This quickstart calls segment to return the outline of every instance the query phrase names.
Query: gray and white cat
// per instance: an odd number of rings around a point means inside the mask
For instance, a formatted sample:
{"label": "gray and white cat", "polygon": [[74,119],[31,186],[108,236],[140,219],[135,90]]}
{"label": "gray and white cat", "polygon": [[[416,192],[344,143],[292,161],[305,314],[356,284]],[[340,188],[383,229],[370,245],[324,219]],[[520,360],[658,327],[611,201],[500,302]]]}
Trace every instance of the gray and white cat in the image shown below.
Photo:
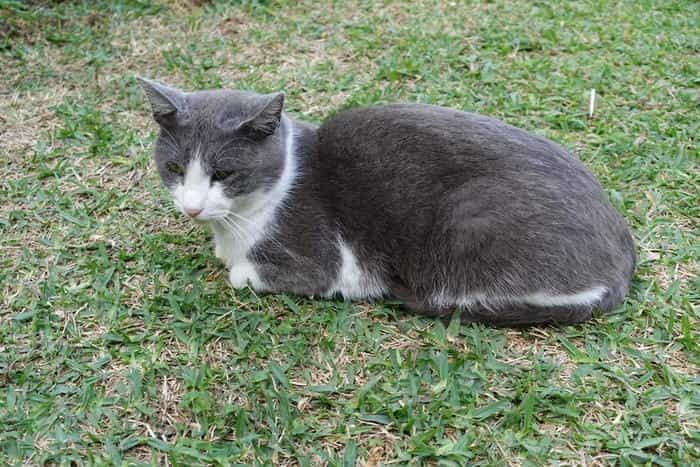
{"label": "gray and white cat", "polygon": [[444,318],[461,308],[463,320],[506,326],[576,322],[591,318],[594,307],[606,312],[619,306],[627,293],[635,264],[633,241],[626,223],[610,204],[598,183],[581,162],[556,144],[490,118],[435,106],[403,104],[359,108],[340,112],[319,127],[294,120],[283,112],[284,94],[262,95],[241,91],[217,90],[186,93],[160,83],[140,78],[160,129],[153,153],[158,170],[180,211],[212,226],[216,254],[227,266],[232,287],[251,286],[254,290],[329,297],[339,295],[349,300],[398,299],[414,311]]}

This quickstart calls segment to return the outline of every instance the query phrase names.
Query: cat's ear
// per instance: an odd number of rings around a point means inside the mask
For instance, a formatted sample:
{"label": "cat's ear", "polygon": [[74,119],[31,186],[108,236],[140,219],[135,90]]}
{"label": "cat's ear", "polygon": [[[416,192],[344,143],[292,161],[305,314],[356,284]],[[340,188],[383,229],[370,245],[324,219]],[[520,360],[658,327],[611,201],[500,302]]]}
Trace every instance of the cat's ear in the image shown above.
{"label": "cat's ear", "polygon": [[237,130],[247,133],[257,139],[262,139],[273,134],[280,125],[284,101],[284,93],[278,93],[261,96],[261,101],[256,107],[256,114],[252,117],[238,125]]}
{"label": "cat's ear", "polygon": [[145,92],[150,103],[154,118],[158,123],[162,124],[172,119],[177,115],[183,116],[186,112],[186,101],[184,93],[177,89],[158,82],[137,76],[137,80]]}

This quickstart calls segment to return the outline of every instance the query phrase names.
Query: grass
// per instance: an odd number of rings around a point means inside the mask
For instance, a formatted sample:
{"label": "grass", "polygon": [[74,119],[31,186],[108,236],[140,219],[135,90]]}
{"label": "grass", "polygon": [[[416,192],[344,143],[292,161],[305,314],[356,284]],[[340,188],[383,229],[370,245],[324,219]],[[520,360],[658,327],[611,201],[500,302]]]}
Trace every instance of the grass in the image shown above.
{"label": "grass", "polygon": [[[284,1],[193,2],[0,0],[0,439],[0,464],[346,465],[479,465],[700,465],[699,241],[700,17],[696,2],[676,0],[541,2],[499,0],[467,3],[424,0],[407,3]],[[163,79],[188,89],[222,86],[268,92],[285,89],[289,112],[316,123],[342,107],[393,101],[434,103],[491,115],[551,138],[579,153],[632,226],[641,258],[632,291],[622,310],[580,326],[515,331],[443,323],[404,314],[387,304],[355,304],[230,290],[207,233],[175,213],[149,159],[155,129],[133,74]],[[588,95],[594,87],[599,97],[594,117],[588,119]]]}

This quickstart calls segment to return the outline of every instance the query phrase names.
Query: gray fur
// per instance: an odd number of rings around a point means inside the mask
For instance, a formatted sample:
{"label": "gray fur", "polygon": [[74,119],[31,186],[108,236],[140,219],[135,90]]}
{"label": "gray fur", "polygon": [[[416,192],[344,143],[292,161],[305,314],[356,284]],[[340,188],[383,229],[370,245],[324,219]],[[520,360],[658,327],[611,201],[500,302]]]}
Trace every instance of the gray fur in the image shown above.
{"label": "gray fur", "polygon": [[[339,273],[342,263],[337,238],[341,238],[353,251],[363,271],[387,284],[387,297],[401,299],[408,308],[431,316],[450,317],[457,303],[436,303],[433,297],[476,297],[463,307],[463,319],[505,326],[577,322],[590,318],[594,307],[606,312],[620,306],[628,290],[635,263],[634,245],[625,221],[610,204],[597,181],[578,159],[552,142],[487,117],[434,106],[401,104],[352,109],[338,113],[319,128],[281,117],[282,97],[223,90],[183,93],[172,99],[187,109],[185,117],[166,120],[155,116],[162,129],[155,147],[155,159],[166,186],[174,182],[164,166],[170,159],[184,165],[196,145],[202,146],[211,173],[222,167],[234,174],[227,182],[227,196],[235,197],[274,185],[284,166],[284,139],[293,132],[298,171],[293,188],[277,211],[273,229],[247,253],[268,290],[316,296],[325,294]],[[606,292],[596,303],[565,305],[531,305],[512,299],[540,293],[556,296],[573,295],[595,287],[604,287]],[[146,91],[152,103],[158,88]]]}

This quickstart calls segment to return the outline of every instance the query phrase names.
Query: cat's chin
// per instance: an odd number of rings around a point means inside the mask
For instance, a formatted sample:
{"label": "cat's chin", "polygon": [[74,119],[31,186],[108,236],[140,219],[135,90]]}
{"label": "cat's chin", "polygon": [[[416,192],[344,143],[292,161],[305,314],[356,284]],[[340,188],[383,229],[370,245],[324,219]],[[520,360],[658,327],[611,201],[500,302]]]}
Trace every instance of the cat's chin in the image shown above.
{"label": "cat's chin", "polygon": [[196,217],[192,217],[183,212],[184,217],[185,216],[195,223],[199,225],[204,225],[216,222],[221,222],[223,218],[227,215],[222,216],[220,213],[213,215],[209,215],[205,213]]}

